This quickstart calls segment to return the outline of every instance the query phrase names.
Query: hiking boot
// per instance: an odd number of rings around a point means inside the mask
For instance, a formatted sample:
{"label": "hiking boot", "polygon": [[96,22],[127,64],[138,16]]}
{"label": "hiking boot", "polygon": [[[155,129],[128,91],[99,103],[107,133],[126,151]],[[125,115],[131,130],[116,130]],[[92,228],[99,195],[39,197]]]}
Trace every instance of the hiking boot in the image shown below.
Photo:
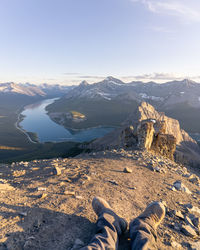
{"label": "hiking boot", "polygon": [[96,213],[98,217],[104,214],[105,213],[111,214],[115,219],[115,224],[119,224],[117,225],[115,225],[118,230],[117,230],[121,235],[121,233],[126,231],[127,227],[127,223],[126,220],[118,216],[113,210],[107,202],[107,201],[100,197],[94,197],[92,202],[92,206],[95,213]]}
{"label": "hiking boot", "polygon": [[158,226],[164,218],[165,216],[165,206],[160,202],[152,202],[151,204],[147,206],[143,213],[139,215],[138,219],[141,219],[147,223],[154,229],[156,230]]}

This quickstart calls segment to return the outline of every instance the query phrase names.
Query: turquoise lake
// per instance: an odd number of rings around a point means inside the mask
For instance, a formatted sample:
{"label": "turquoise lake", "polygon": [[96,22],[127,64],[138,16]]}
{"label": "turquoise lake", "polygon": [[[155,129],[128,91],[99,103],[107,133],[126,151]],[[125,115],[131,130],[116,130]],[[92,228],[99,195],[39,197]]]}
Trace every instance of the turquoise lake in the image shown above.
{"label": "turquoise lake", "polygon": [[57,99],[47,99],[43,101],[26,106],[21,114],[26,117],[19,124],[22,129],[28,132],[36,133],[38,137],[40,142],[53,142],[72,141],[79,142],[90,141],[97,138],[101,137],[110,132],[115,128],[113,127],[105,127],[101,126],[99,127],[80,130],[66,129],[60,125],[52,121],[47,114],[45,107],[52,103]]}

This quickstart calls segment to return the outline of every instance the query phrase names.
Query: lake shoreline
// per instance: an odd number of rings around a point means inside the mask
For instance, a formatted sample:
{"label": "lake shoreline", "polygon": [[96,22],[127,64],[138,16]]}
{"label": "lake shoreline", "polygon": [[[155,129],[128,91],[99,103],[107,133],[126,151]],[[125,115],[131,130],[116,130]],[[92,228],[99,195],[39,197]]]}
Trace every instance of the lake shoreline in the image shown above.
{"label": "lake shoreline", "polygon": [[16,128],[17,129],[22,132],[22,133],[26,135],[26,136],[30,142],[36,144],[41,142],[37,142],[33,140],[32,139],[28,133],[28,131],[24,130],[20,125],[19,126],[20,122],[22,122],[25,117],[26,116],[24,116],[21,114],[23,111],[25,107],[23,107],[22,110],[21,109],[18,113],[17,111],[17,120],[15,124],[14,124]]}
{"label": "lake shoreline", "polygon": [[[18,119],[16,123],[16,128],[25,134],[31,143],[40,143],[51,142],[55,143],[62,142],[76,142],[80,143],[84,142],[88,142],[103,136],[108,133],[117,128],[113,126],[103,126],[99,125],[94,127],[88,128],[79,129],[71,128],[67,128],[60,124],[52,120],[47,111],[46,108],[48,105],[55,101],[55,97],[51,99],[46,99],[40,102],[31,104],[26,106],[20,110],[18,115]],[[39,139],[35,141],[35,137]],[[30,135],[33,133],[33,136]]]}

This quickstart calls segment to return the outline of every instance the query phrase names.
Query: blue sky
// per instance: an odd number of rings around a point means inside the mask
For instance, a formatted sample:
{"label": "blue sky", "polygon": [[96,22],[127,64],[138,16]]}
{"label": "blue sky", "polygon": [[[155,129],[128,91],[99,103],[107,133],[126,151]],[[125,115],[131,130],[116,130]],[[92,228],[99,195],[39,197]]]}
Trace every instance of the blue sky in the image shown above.
{"label": "blue sky", "polygon": [[90,82],[96,81],[111,75],[126,81],[141,79],[146,81],[151,80],[162,81],[176,79],[189,78],[200,81],[200,0],[195,0],[0,0],[0,82],[11,81],[19,82],[75,84],[84,79]]}

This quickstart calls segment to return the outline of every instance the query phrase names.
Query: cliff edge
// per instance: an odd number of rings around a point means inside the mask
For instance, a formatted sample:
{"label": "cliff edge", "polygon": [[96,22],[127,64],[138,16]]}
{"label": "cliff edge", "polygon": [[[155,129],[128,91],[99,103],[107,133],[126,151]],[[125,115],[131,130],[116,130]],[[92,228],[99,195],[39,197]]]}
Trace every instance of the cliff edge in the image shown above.
{"label": "cliff edge", "polygon": [[114,148],[116,149],[121,147],[128,148],[143,148],[148,150],[152,150],[157,153],[181,163],[184,164],[189,164],[193,166],[196,166],[200,164],[200,148],[195,140],[191,138],[187,132],[181,129],[178,120],[165,116],[164,112],[159,112],[151,105],[145,102],[142,102],[135,112],[131,114],[128,118],[123,124],[122,128],[117,129],[104,137],[96,140],[89,145],[89,148],[93,150],[111,149]]}

